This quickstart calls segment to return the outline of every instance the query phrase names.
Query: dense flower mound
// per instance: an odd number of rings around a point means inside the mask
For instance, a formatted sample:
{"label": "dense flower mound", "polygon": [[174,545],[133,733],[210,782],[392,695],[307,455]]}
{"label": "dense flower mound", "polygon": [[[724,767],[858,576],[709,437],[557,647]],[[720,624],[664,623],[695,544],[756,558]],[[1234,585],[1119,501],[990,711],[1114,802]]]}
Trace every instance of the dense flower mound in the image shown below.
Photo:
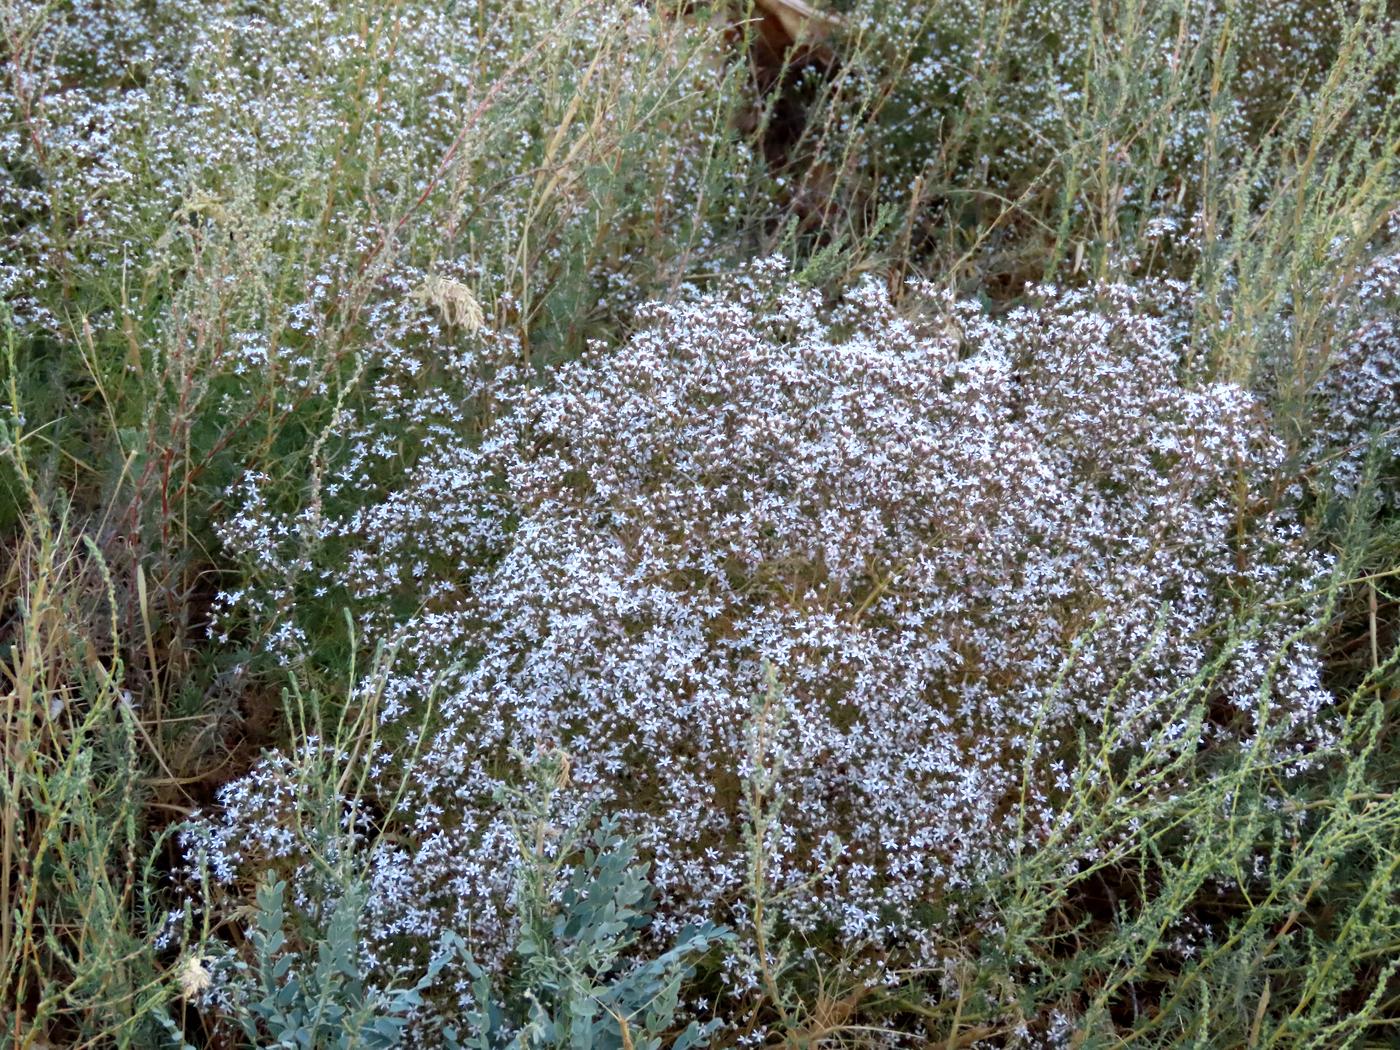
{"label": "dense flower mound", "polygon": [[[1264,734],[1286,761],[1303,761],[1327,697],[1311,650],[1283,644],[1290,622],[1237,626],[1237,646],[1220,655],[1239,598],[1295,609],[1282,599],[1321,570],[1300,551],[1284,513],[1255,491],[1279,456],[1256,401],[1233,385],[1182,385],[1173,322],[1123,288],[1051,294],[996,320],[924,292],[917,316],[901,314],[872,282],[832,309],[769,263],[717,292],[650,308],[629,342],[557,369],[545,386],[517,386],[480,445],[440,442],[398,494],[332,527],[356,549],[334,576],[366,602],[415,595],[402,667],[389,682],[387,712],[411,733],[425,697],[435,705],[413,770],[386,752],[374,771],[386,786],[405,777],[414,843],[383,849],[374,904],[384,936],[467,928],[489,940],[500,931],[513,842],[492,792],[511,775],[510,753],[558,744],[571,755],[573,799],[600,802],[645,836],[674,916],[721,912],[738,900],[745,873],[746,786],[757,762],[781,785],[780,819],[762,844],[779,887],[824,874],[821,891],[794,898],[792,922],[836,924],[851,944],[881,938],[928,896],[970,881],[1046,835],[1071,776],[1065,757],[1081,729],[1124,755],[1151,742],[1163,755],[1240,746]],[[249,849],[248,800],[230,808],[223,849]],[[1182,698],[1197,677],[1213,698],[1207,719]],[[764,705],[766,664],[784,687]]]}

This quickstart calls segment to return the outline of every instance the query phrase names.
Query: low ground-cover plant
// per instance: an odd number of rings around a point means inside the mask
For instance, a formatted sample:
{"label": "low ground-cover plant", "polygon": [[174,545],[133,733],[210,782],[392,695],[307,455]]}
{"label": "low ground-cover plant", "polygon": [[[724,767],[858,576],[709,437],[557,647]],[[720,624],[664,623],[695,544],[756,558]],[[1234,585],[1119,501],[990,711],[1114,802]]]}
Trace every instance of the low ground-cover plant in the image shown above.
{"label": "low ground-cover plant", "polygon": [[[371,892],[379,942],[470,928],[483,944],[506,936],[513,836],[498,798],[503,755],[552,739],[572,754],[571,805],[604,804],[647,844],[672,923],[716,914],[745,925],[756,805],[744,787],[771,761],[783,767],[760,855],[766,889],[785,898],[785,927],[858,949],[900,943],[902,965],[931,966],[938,955],[919,916],[1004,873],[1015,858],[1067,833],[1072,803],[1102,788],[1096,778],[1126,763],[1143,789],[1137,804],[1167,810],[1202,772],[1253,756],[1268,765],[1280,791],[1332,746],[1331,705],[1312,638],[1329,593],[1327,563],[1299,540],[1298,495],[1273,483],[1283,455],[1261,404],[1237,387],[1180,380],[1181,289],[1045,292],[1000,319],[931,294],[913,317],[896,312],[878,284],[864,283],[833,309],[770,262],[716,292],[653,308],[630,341],[557,368],[551,384],[503,387],[500,416],[479,443],[444,438],[397,492],[325,527],[343,561],[322,570],[324,583],[348,591],[378,628],[402,632],[400,668],[386,678],[381,716],[397,741],[369,755],[369,783],[400,801],[407,835],[381,851]],[[254,783],[226,804],[210,853],[227,877],[261,856],[295,854],[276,802]],[[765,718],[761,754],[746,745],[766,661],[786,685]],[[229,538],[257,558],[256,540],[280,531],[254,500]],[[1072,757],[1085,742],[1103,751],[1104,772],[1089,774]],[[1081,846],[1085,857],[1123,847],[1112,836]]]}
{"label": "low ground-cover plant", "polygon": [[[253,1044],[295,1047],[389,1047],[411,1042],[461,1048],[597,1046],[616,1047],[702,1046],[720,1022],[695,1018],[680,996],[697,963],[733,937],[709,922],[688,926],[653,956],[645,936],[656,911],[656,896],[634,842],[618,833],[615,820],[585,818],[562,825],[557,796],[570,780],[568,753],[549,748],[523,759],[517,784],[501,787],[497,800],[510,821],[515,849],[509,905],[515,918],[502,953],[483,966],[463,933],[443,927],[426,952],[383,944],[373,928],[384,908],[367,900],[368,884],[383,876],[383,855],[361,800],[344,797],[355,756],[307,738],[294,761],[270,761],[224,797],[227,810],[262,803],[264,820],[280,825],[259,856],[264,863],[294,862],[295,887],[269,873],[259,879],[253,919],[246,927],[251,961],[208,935],[188,950],[180,971],[186,980],[183,993],[210,1017],[235,1023]],[[227,874],[227,843],[198,823],[186,832],[191,877],[204,888],[195,898],[207,932],[226,898],[216,883]],[[301,793],[286,790],[297,783],[321,800],[318,808],[306,807]],[[458,1004],[446,1011],[432,1009],[432,1002]]]}

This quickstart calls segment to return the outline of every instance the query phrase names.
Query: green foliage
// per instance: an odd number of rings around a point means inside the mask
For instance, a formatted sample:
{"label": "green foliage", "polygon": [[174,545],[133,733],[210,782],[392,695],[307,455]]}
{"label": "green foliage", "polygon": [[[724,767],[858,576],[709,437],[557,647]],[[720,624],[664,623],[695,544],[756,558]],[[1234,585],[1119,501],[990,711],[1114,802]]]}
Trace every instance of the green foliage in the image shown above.
{"label": "green foliage", "polygon": [[468,1021],[476,1034],[463,1045],[485,1050],[511,1045],[535,1048],[618,1048],[696,1047],[705,1045],[719,1023],[692,1021],[676,1033],[682,990],[700,958],[733,940],[732,933],[708,923],[683,929],[670,947],[650,958],[643,957],[643,941],[657,903],[633,841],[618,833],[616,821],[608,820],[582,838],[579,825],[561,833],[551,824],[553,795],[568,771],[562,755],[543,756],[529,766],[531,785],[504,801],[513,805],[522,860],[514,903],[520,920],[511,975],[503,985],[477,965],[472,968],[478,1010]]}
{"label": "green foliage", "polygon": [[238,1012],[237,1022],[252,1046],[299,1050],[383,1050],[402,1045],[411,1017],[423,1006],[425,994],[457,952],[459,943],[446,939],[418,981],[409,988],[370,988],[360,957],[358,931],[364,895],[356,886],[348,886],[332,907],[323,929],[316,931],[314,961],[307,961],[289,947],[285,906],[286,882],[268,880],[257,889],[255,925],[251,931],[253,990]]}
{"label": "green foliage", "polygon": [[159,1016],[173,996],[147,936],[163,913],[159,868],[169,833],[152,822],[149,717],[131,701],[111,569],[68,506],[46,504],[30,457],[34,440],[19,417],[13,341],[9,342],[9,396],[0,416],[0,460],[25,511],[20,528],[0,545],[0,754],[0,1004],[0,1048],[27,1048],[52,1040],[136,1048],[153,1045]]}
{"label": "green foliage", "polygon": [[[643,870],[637,866],[634,847],[606,822],[585,847],[557,903],[533,902],[522,896],[517,903],[522,909],[520,938],[515,950],[517,968],[502,997],[488,972],[475,967],[474,993],[481,1008],[469,1021],[477,1034],[462,1044],[483,1050],[511,1044],[542,1048],[624,1047],[655,1048],[665,1045],[684,1048],[705,1045],[718,1023],[692,1021],[677,1033],[675,1027],[684,984],[693,974],[694,960],[733,938],[712,924],[683,930],[671,947],[652,958],[639,959],[639,937],[649,925],[654,904]],[[505,1008],[495,1005],[504,997]]]}
{"label": "green foliage", "polygon": [[[363,952],[366,895],[363,880],[371,846],[343,837],[314,902],[288,910],[289,881],[269,875],[258,884],[243,952],[206,942],[217,988],[205,1005],[207,1012],[237,1026],[248,1045],[307,1050],[392,1047],[422,1036],[424,1024],[448,1048],[644,1048],[705,1046],[719,1021],[680,1023],[689,1006],[684,997],[700,960],[733,941],[732,933],[708,923],[684,929],[669,946],[653,952],[648,937],[657,901],[633,840],[618,833],[614,820],[555,829],[552,797],[565,768],[555,753],[527,765],[528,784],[501,797],[519,822],[521,858],[513,904],[518,923],[505,969],[489,969],[472,958],[469,944],[455,931],[444,931],[410,984],[383,980],[384,969],[367,966]],[[473,1005],[456,1020],[445,985],[470,983]],[[328,799],[345,767],[325,762],[306,774],[323,778]],[[324,845],[326,834],[311,836]]]}

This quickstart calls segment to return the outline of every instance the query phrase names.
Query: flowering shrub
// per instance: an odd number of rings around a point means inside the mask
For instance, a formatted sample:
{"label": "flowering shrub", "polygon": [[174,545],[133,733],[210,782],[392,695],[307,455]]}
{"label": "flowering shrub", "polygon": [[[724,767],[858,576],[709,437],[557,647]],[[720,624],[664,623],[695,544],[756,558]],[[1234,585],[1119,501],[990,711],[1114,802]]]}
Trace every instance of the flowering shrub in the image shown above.
{"label": "flowering shrub", "polygon": [[[902,236],[956,271],[974,260],[980,291],[1013,298],[1025,280],[1071,281],[1085,271],[1099,280],[1165,274],[1193,277],[1224,300],[1258,282],[1264,297],[1273,238],[1286,255],[1303,243],[1366,238],[1361,227],[1394,189],[1361,203],[1362,169],[1386,170],[1397,125],[1393,108],[1400,30],[1387,6],[1367,0],[1341,7],[1312,0],[1219,4],[1204,0],[1087,4],[1050,0],[960,0],[935,6],[915,0],[836,0],[851,38],[862,42],[849,77],[874,119],[857,129],[855,146],[839,136],[812,136],[830,147],[827,164],[836,167],[853,152],[877,173],[883,194],[907,204],[912,221]],[[1356,260],[1343,250],[1327,261],[1315,250],[1304,270],[1352,271]],[[1307,185],[1293,213],[1271,215],[1267,202],[1288,195],[1296,180]],[[1350,152],[1333,148],[1343,135],[1359,146]]]}
{"label": "flowering shrub", "polygon": [[[881,117],[882,156],[895,172],[912,180],[940,144],[933,129],[950,118],[975,120],[980,156],[971,141],[958,142],[970,151],[959,159],[1005,190],[1016,190],[1057,162],[1055,151],[1073,147],[1083,115],[1108,116],[1124,153],[1157,148],[1159,135],[1170,136],[1164,160],[1173,175],[1199,160],[1214,116],[1226,150],[1241,151],[1278,110],[1280,85],[1316,91],[1350,23],[1322,17],[1316,0],[1245,1],[1229,9],[1197,0],[1097,8],[1054,0],[999,0],[983,4],[961,1],[936,11],[905,0],[848,0],[838,4],[861,32],[875,36],[907,64]],[[1122,79],[1114,64],[1126,49],[1138,63],[1132,81]],[[1203,73],[1213,65],[1231,89],[1213,93]],[[1210,53],[1228,25],[1224,53]],[[1283,76],[1283,48],[1294,65]]]}
{"label": "flowering shrub", "polygon": [[[380,785],[405,784],[404,819],[415,841],[380,851],[374,895],[381,937],[467,928],[488,942],[503,937],[512,841],[495,797],[510,753],[556,743],[571,754],[573,804],[602,803],[644,838],[673,921],[731,908],[747,874],[745,785],[758,762],[782,763],[779,826],[765,839],[766,869],[780,891],[819,876],[823,890],[795,898],[785,916],[797,926],[834,925],[851,945],[884,940],[921,902],[977,880],[1048,833],[1075,771],[1063,761],[1083,730],[1125,756],[1151,739],[1161,761],[1264,741],[1286,768],[1304,762],[1327,698],[1311,648],[1285,640],[1308,610],[1240,626],[1234,601],[1281,604],[1322,570],[1300,548],[1286,508],[1268,507],[1261,486],[1280,455],[1259,405],[1238,387],[1179,383],[1174,324],[1126,288],[1043,294],[1000,319],[926,293],[920,315],[902,316],[874,282],[861,285],[832,309],[769,262],[715,292],[648,308],[631,340],[560,367],[546,383],[502,390],[503,412],[478,446],[441,441],[397,493],[327,527],[353,553],[330,575],[384,615],[408,595],[422,610],[402,623],[405,656],[387,684],[386,716],[412,734],[427,697],[434,702],[418,760],[402,768],[402,747],[373,760]],[[228,806],[229,849],[279,848],[255,806]],[[758,756],[746,745],[767,662],[785,685]],[[1206,681],[1217,700],[1203,713],[1182,683]]]}
{"label": "flowering shrub", "polygon": [[[1356,496],[1367,458],[1374,452],[1391,459],[1400,445],[1400,253],[1383,252],[1355,277],[1355,284],[1342,299],[1338,334],[1321,366],[1313,400],[1319,411],[1306,456],[1345,499]],[[1400,219],[1392,219],[1392,229],[1400,233]]]}
{"label": "flowering shrub", "polygon": [[[717,250],[714,219],[737,219],[745,151],[729,141],[725,124],[734,95],[717,53],[719,34],[630,5],[471,2],[339,5],[325,2],[259,4],[76,0],[64,6],[23,2],[7,8],[0,23],[15,54],[0,99],[0,205],[6,210],[0,288],[20,322],[61,333],[65,322],[55,286],[78,287],[97,336],[121,324],[114,303],[139,316],[163,279],[222,301],[233,350],[221,364],[238,373],[280,367],[296,374],[315,361],[304,337],[342,336],[364,303],[364,284],[407,256],[419,282],[428,270],[468,277],[490,305],[556,340],[583,315],[603,316],[630,305],[650,276],[678,257],[702,258]],[[674,234],[674,251],[661,250],[662,227]]]}

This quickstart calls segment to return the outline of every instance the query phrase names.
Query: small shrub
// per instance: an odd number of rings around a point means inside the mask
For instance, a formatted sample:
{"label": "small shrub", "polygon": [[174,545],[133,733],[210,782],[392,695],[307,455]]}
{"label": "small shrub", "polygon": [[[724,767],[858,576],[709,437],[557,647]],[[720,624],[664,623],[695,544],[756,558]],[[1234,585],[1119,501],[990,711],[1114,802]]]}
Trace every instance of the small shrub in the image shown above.
{"label": "small shrub", "polygon": [[[902,317],[870,282],[833,309],[768,265],[714,293],[651,309],[630,341],[559,368],[550,384],[503,389],[504,411],[478,447],[452,436],[437,444],[401,490],[326,528],[351,553],[323,576],[405,635],[401,670],[387,680],[384,715],[392,724],[435,696],[418,763],[404,771],[386,751],[373,760],[380,791],[401,783],[415,841],[397,848],[373,892],[383,938],[471,926],[485,940],[504,936],[511,833],[494,801],[501,755],[555,739],[575,755],[568,805],[605,805],[647,844],[671,924],[715,913],[748,878],[740,828],[750,699],[764,690],[761,666],[770,660],[787,686],[777,746],[785,752],[782,819],[766,842],[774,887],[805,884],[840,840],[822,891],[793,898],[785,917],[799,929],[835,928],[852,945],[908,934],[920,901],[982,880],[1054,831],[1074,776],[1066,751],[1086,732],[1125,759],[1151,741],[1162,770],[1190,755],[1209,763],[1262,740],[1288,771],[1305,768],[1329,702],[1310,643],[1291,638],[1313,615],[1291,596],[1316,584],[1325,567],[1299,544],[1290,505],[1271,503],[1270,473],[1280,459],[1261,406],[1237,386],[1181,383],[1174,317],[1127,289],[1045,294],[1000,319],[929,296],[922,317]],[[1192,681],[1216,695],[1208,717],[1196,708]],[[417,603],[423,611],[400,621],[393,610]]]}

